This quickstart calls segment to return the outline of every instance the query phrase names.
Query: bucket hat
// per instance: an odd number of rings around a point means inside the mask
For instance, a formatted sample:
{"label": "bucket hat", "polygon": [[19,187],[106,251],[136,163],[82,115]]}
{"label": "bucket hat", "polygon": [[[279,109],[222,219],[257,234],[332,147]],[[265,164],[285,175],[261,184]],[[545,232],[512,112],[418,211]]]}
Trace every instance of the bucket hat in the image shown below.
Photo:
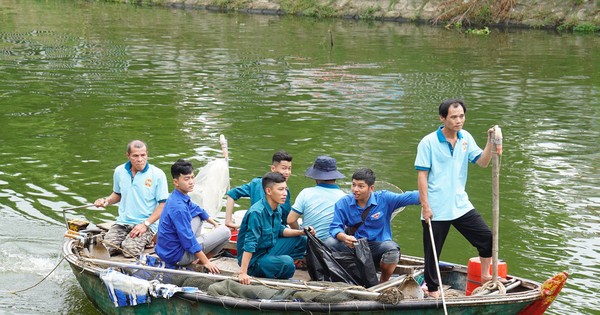
{"label": "bucket hat", "polygon": [[345,176],[338,171],[336,165],[336,159],[328,156],[318,156],[313,165],[306,170],[305,176],[317,180],[330,180],[344,178]]}

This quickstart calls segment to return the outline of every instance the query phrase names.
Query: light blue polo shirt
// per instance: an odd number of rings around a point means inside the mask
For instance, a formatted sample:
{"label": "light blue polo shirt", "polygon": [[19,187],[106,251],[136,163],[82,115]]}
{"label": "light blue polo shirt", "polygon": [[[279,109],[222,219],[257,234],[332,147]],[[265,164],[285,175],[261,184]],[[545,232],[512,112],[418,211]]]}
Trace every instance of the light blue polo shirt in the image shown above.
{"label": "light blue polo shirt", "polygon": [[[119,214],[116,220],[117,224],[138,224],[144,222],[154,211],[160,202],[166,201],[169,196],[165,172],[156,167],[147,163],[144,170],[137,172],[134,178],[132,177],[131,166],[131,161],[118,166],[114,170],[114,178],[113,191],[121,196],[118,211]],[[156,232],[158,227],[157,221],[150,226],[153,232]]]}
{"label": "light blue polo shirt", "polygon": [[317,238],[324,240],[329,237],[329,227],[333,219],[334,207],[335,203],[342,197],[346,195],[337,184],[330,184],[320,183],[315,186],[303,189],[296,198],[291,210],[303,217],[302,223],[302,227],[312,226],[315,230]]}
{"label": "light blue polo shirt", "polygon": [[462,130],[458,132],[458,139],[453,149],[443,134],[441,125],[436,131],[429,134],[422,139],[418,146],[415,164],[416,170],[428,171],[428,199],[433,215],[433,221],[449,221],[460,217],[474,208],[469,199],[465,189],[468,170],[468,162],[476,163],[482,152],[469,132]]}

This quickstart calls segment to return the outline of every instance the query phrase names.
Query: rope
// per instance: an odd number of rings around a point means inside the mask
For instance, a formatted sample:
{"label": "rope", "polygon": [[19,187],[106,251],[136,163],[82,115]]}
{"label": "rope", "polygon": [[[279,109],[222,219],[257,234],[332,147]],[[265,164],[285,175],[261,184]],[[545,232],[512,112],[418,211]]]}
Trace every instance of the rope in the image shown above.
{"label": "rope", "polygon": [[402,291],[397,287],[390,287],[381,291],[380,295],[377,300],[378,301],[385,304],[391,304],[396,305],[400,303],[404,298],[404,295]]}
{"label": "rope", "polygon": [[35,284],[31,286],[24,289],[17,290],[13,291],[8,291],[8,293],[15,294],[29,290],[35,287],[40,284],[50,276],[59,266],[65,258],[64,255],[61,259],[53,269],[45,276],[39,281]]}
{"label": "rope", "polygon": [[482,286],[478,287],[472,291],[472,295],[477,295],[477,294],[487,290],[489,291],[493,291],[498,290],[500,294],[506,294],[506,289],[504,285],[504,284],[497,280],[491,280],[483,284]]}

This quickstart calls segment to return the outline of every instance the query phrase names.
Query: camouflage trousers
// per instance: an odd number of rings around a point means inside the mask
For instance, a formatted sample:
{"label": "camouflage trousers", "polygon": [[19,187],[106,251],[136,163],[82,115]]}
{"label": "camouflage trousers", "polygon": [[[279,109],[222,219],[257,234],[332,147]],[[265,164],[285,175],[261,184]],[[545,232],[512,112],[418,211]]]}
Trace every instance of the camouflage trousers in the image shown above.
{"label": "camouflage trousers", "polygon": [[111,256],[122,252],[125,257],[136,257],[140,255],[147,245],[151,244],[154,234],[150,228],[143,235],[136,237],[131,237],[129,234],[136,225],[131,225],[113,224],[104,237],[104,243],[108,251]]}

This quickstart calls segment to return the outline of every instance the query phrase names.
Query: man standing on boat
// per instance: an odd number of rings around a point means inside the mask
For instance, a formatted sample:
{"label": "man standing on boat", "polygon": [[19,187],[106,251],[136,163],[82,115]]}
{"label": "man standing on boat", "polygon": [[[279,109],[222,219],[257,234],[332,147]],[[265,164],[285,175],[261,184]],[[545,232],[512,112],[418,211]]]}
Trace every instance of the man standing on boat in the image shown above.
{"label": "man standing on boat", "polygon": [[[226,193],[227,197],[226,207],[225,224],[228,227],[232,230],[238,229],[239,225],[234,224],[232,220],[233,209],[235,205],[235,201],[243,197],[249,197],[251,206],[260,200],[265,195],[262,184],[262,177],[256,177],[246,184],[233,188]],[[286,151],[280,150],[273,155],[270,170],[272,172],[278,172],[282,174],[286,180],[286,182],[291,175],[292,167],[292,156],[288,153]],[[288,188],[287,193],[287,198],[282,207],[281,215],[283,224],[287,224],[287,217],[291,209],[291,194]]]}
{"label": "man standing on boat", "polygon": [[305,188],[297,196],[291,212],[288,214],[287,222],[291,228],[299,229],[298,219],[303,216],[303,226],[312,226],[315,230],[317,237],[323,241],[329,238],[329,226],[333,220],[334,204],[345,194],[336,183],[337,179],[346,177],[338,171],[336,165],[336,160],[328,156],[318,156],[312,166],[307,169],[305,176],[314,179],[317,184],[313,187]]}
{"label": "man standing on boat", "polygon": [[[303,230],[290,229],[283,225],[281,217],[284,204],[288,196],[286,178],[279,172],[269,172],[262,177],[262,186],[264,190],[265,196],[251,206],[244,216],[239,230],[237,242],[237,256],[240,267],[239,280],[242,284],[250,284],[250,276],[280,279],[289,279],[295,274],[295,267],[294,260],[303,258],[306,250],[306,237]],[[314,228],[310,230],[314,234]]]}
{"label": "man standing on boat", "polygon": [[115,223],[104,236],[105,245],[112,256],[122,250],[124,257],[132,257],[140,255],[146,246],[150,245],[157,228],[156,222],[160,217],[165,202],[168,197],[168,189],[165,172],[147,162],[148,156],[147,145],[139,140],[134,140],[127,144],[127,156],[129,161],[115,168],[113,179],[113,191],[110,196],[97,199],[94,203],[96,207],[106,207],[112,204],[119,203],[118,216]]}
{"label": "man standing on boat", "polygon": [[379,266],[381,272],[380,283],[387,281],[393,273],[400,258],[400,247],[392,240],[391,223],[391,217],[395,209],[409,205],[419,205],[419,195],[417,191],[413,191],[400,194],[387,191],[375,191],[375,174],[371,169],[363,168],[356,171],[352,177],[352,192],[338,200],[334,207],[334,217],[329,229],[331,237],[324,243],[334,250],[341,251],[350,251],[359,238],[367,238],[375,266]]}
{"label": "man standing on boat", "polygon": [[[220,252],[231,236],[230,230],[224,226],[220,226],[207,212],[192,201],[188,195],[194,189],[195,181],[193,165],[181,158],[171,166],[171,173],[175,189],[166,202],[160,218],[157,237],[156,253],[163,261],[170,265],[186,266],[192,263],[199,263],[212,273],[220,273],[219,268],[209,260]],[[213,231],[201,234],[204,221],[214,225]]]}
{"label": "man standing on boat", "polygon": [[488,226],[469,200],[465,188],[467,178],[468,162],[475,163],[482,167],[487,167],[491,159],[491,138],[493,129],[488,130],[488,140],[483,151],[479,148],[471,134],[462,129],[465,121],[466,107],[464,101],[457,99],[449,99],[442,102],[439,107],[439,114],[442,125],[435,131],[424,137],[418,145],[415,167],[418,172],[418,186],[422,208],[421,221],[422,219],[425,266],[425,279],[429,296],[438,298],[439,282],[436,275],[435,258],[432,247],[428,224],[431,224],[437,257],[440,257],[442,247],[452,225],[478,250],[481,262],[482,284],[492,279],[489,270],[492,254],[492,234]]}

